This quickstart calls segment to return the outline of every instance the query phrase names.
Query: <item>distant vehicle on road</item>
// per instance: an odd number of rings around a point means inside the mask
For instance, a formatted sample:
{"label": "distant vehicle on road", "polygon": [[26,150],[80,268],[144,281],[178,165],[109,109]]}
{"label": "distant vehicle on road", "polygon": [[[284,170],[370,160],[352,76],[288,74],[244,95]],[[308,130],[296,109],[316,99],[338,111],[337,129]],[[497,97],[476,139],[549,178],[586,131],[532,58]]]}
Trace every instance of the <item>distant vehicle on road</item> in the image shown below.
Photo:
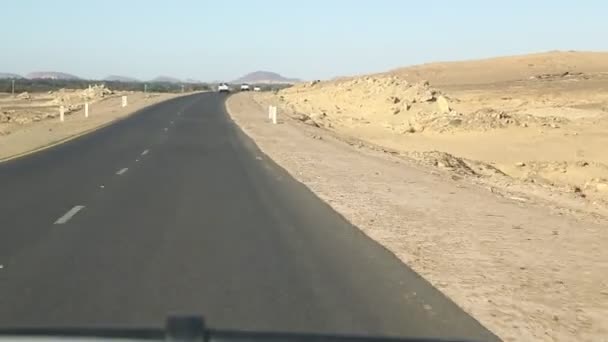
{"label": "distant vehicle on road", "polygon": [[222,93],[226,93],[230,92],[230,90],[229,86],[225,83],[221,83],[218,87],[218,92]]}
{"label": "distant vehicle on road", "polygon": [[243,84],[240,86],[240,90],[243,91],[250,91],[250,85],[248,84]]}
{"label": "distant vehicle on road", "polygon": [[253,88],[253,91],[257,92],[261,91],[261,88],[256,86],[256,87]]}

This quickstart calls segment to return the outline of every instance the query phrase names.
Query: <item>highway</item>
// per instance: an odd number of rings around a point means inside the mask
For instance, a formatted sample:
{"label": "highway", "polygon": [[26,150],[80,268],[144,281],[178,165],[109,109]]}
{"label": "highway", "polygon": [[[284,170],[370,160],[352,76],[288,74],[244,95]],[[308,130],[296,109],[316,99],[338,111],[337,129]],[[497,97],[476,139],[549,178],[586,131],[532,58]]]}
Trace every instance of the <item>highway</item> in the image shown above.
{"label": "highway", "polygon": [[265,156],[230,119],[224,109],[225,95],[206,93],[178,98],[154,105],[114,124],[61,145],[0,164],[0,327],[82,326],[159,327],[171,313],[202,313],[210,327],[305,332],[370,334],[386,336],[459,337],[492,342],[498,339],[375,241],[366,236]]}

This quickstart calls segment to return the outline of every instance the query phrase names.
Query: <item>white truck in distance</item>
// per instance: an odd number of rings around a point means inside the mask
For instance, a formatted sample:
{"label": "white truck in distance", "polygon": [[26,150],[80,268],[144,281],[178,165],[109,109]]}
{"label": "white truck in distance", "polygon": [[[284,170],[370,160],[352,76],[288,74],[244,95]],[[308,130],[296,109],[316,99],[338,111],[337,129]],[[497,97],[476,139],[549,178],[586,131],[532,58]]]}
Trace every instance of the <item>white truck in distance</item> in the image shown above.
{"label": "white truck in distance", "polygon": [[225,83],[221,83],[218,87],[218,92],[222,93],[225,92],[227,93],[231,91],[230,90],[229,86]]}
{"label": "white truck in distance", "polygon": [[248,84],[243,84],[240,86],[240,90],[243,91],[250,91],[250,85]]}

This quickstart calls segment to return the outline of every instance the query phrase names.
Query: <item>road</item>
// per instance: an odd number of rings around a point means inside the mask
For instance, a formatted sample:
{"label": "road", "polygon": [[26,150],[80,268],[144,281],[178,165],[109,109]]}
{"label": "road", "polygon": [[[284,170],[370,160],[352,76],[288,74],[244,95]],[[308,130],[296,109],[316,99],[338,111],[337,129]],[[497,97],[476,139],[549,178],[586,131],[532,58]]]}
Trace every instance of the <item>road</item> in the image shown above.
{"label": "road", "polygon": [[225,114],[223,94],[205,93],[174,99],[153,106],[119,122],[82,137],[32,155],[0,164],[0,327],[57,326],[160,326],[169,313],[201,313],[213,327],[307,332],[452,337],[493,340],[497,338],[377,243],[373,242],[263,154]]}

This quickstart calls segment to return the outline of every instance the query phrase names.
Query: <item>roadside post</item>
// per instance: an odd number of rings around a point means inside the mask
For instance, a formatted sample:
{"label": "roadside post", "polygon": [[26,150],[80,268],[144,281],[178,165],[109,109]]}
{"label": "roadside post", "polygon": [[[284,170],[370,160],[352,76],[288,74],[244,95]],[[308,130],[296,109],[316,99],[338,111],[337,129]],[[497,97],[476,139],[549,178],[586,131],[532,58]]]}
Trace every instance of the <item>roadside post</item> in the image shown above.
{"label": "roadside post", "polygon": [[122,107],[126,107],[127,105],[127,96],[122,96]]}
{"label": "roadside post", "polygon": [[270,105],[268,109],[268,117],[272,122],[273,124],[277,124],[277,107],[275,106]]}
{"label": "roadside post", "polygon": [[85,107],[84,105],[85,113],[85,118],[88,118],[89,116],[89,102],[87,102],[89,101],[85,102]]}
{"label": "roadside post", "polygon": [[60,122],[64,122],[64,119],[65,109],[63,105],[59,107],[60,115]]}
{"label": "roadside post", "polygon": [[16,96],[15,95],[15,79],[12,79],[12,97]]}

